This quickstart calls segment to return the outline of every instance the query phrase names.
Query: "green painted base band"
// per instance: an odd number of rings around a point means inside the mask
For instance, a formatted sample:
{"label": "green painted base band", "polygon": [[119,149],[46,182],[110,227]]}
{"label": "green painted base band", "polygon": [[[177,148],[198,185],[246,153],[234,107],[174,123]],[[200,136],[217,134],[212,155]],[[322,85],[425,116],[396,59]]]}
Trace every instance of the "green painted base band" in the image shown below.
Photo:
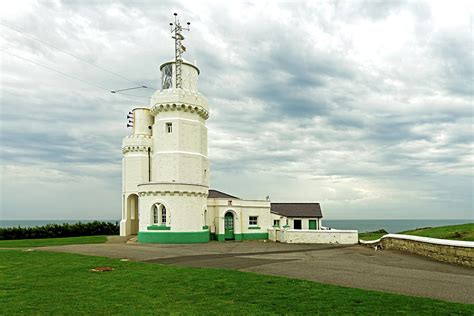
{"label": "green painted base band", "polygon": [[205,243],[209,241],[209,231],[202,231],[198,232],[138,232],[138,241],[142,243],[152,243],[175,244],[200,243]]}
{"label": "green painted base band", "polygon": [[[249,240],[261,240],[268,239],[268,233],[245,233],[241,234],[234,234],[234,240],[236,241]],[[225,236],[224,234],[216,234],[217,240],[220,241],[226,241]]]}
{"label": "green painted base band", "polygon": [[242,234],[242,240],[261,240],[268,239],[268,233],[246,233]]}
{"label": "green painted base band", "polygon": [[170,230],[171,228],[167,226],[163,225],[151,225],[153,226],[148,226],[147,229],[150,230]]}

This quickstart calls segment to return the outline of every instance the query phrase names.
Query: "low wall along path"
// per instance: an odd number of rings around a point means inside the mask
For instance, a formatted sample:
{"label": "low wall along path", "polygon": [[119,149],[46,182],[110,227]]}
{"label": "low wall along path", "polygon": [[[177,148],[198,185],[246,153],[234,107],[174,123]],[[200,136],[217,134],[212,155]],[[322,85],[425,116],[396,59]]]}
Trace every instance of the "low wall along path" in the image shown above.
{"label": "low wall along path", "polygon": [[474,242],[450,240],[424,237],[398,234],[387,234],[377,240],[371,241],[366,241],[360,240],[360,243],[369,246],[379,246],[383,249],[399,250],[427,257],[439,261],[466,266],[467,267],[474,267]]}

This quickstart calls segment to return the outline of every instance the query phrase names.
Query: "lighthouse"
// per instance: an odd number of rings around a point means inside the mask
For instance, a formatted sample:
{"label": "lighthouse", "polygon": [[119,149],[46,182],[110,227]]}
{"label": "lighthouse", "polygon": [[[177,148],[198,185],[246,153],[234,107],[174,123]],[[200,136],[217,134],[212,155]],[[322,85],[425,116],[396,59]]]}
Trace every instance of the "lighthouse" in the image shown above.
{"label": "lighthouse", "polygon": [[[319,203],[271,203],[269,197],[262,200],[247,200],[216,190],[209,189],[210,176],[208,154],[208,135],[206,122],[209,117],[208,101],[199,91],[198,78],[201,72],[197,66],[184,60],[182,56],[186,49],[183,44],[183,31],[189,30],[189,22],[185,28],[180,23],[175,13],[175,23],[170,23],[172,36],[175,44],[175,59],[162,64],[159,68],[161,77],[161,88],[150,97],[150,105],[134,107],[127,117],[129,121],[128,126],[133,128],[131,134],[124,138],[122,144],[122,219],[120,223],[120,235],[125,237],[136,236],[139,243],[204,243],[210,240],[225,241],[265,240],[270,239],[286,242],[327,242],[326,238],[327,232],[320,232],[322,215]],[[330,231],[332,242],[345,243],[334,231]],[[357,242],[357,232],[352,241]]]}
{"label": "lighthouse", "polygon": [[120,225],[121,236],[138,235],[138,242],[179,243],[209,242],[209,231],[206,225],[208,191],[209,187],[209,170],[207,132],[206,121],[209,116],[207,100],[198,90],[198,78],[200,71],[198,67],[184,60],[181,55],[185,52],[183,31],[190,27],[182,27],[175,13],[175,23],[170,23],[175,41],[175,59],[164,63],[159,67],[161,74],[161,90],[155,92],[151,98],[149,106],[137,107],[132,110],[130,115],[133,131],[131,135],[125,137],[122,144],[123,159],[122,168],[123,185],[122,190],[122,219]]}

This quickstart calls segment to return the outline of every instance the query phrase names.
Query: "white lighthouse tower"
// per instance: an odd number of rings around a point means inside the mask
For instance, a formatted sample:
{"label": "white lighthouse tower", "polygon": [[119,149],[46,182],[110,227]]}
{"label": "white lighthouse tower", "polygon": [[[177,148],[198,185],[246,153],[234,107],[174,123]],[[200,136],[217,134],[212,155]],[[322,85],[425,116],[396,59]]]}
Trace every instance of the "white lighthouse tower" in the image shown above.
{"label": "white lighthouse tower", "polygon": [[124,138],[122,146],[123,154],[123,203],[122,220],[120,224],[120,235],[125,236],[138,234],[138,242],[177,243],[209,242],[209,231],[206,225],[207,209],[207,200],[209,185],[209,168],[207,144],[207,128],[205,123],[209,115],[207,100],[198,90],[198,76],[200,72],[196,66],[183,60],[182,55],[186,48],[181,44],[184,39],[182,32],[190,29],[181,26],[175,15],[175,23],[171,25],[175,41],[175,60],[166,62],[160,66],[162,82],[162,89],[155,92],[151,99],[149,107],[138,107],[132,110],[133,126],[133,134]]}

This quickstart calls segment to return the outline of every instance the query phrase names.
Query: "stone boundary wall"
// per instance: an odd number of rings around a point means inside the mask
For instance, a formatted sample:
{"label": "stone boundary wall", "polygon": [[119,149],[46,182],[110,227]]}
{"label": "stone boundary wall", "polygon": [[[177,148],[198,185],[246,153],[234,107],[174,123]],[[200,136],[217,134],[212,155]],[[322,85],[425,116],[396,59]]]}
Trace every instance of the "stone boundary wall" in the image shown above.
{"label": "stone boundary wall", "polygon": [[285,229],[273,228],[269,230],[269,240],[287,243],[304,243],[308,244],[312,243],[317,244],[358,244],[358,230],[303,230]]}
{"label": "stone boundary wall", "polygon": [[362,244],[370,246],[380,246],[382,249],[397,250],[419,255],[424,256],[439,261],[470,267],[474,267],[474,242],[448,240],[399,234],[388,234],[377,240],[373,241],[358,241]]}

